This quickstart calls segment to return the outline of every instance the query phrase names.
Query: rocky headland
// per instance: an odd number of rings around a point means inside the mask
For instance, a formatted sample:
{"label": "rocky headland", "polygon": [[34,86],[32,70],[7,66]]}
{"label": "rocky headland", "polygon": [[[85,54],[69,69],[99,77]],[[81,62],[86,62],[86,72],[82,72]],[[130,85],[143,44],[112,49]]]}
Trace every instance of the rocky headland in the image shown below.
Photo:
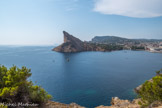
{"label": "rocky headland", "polygon": [[72,35],[71,35],[65,31],[63,31],[64,37],[64,42],[60,45],[54,48],[53,51],[62,52],[74,52],[91,51],[106,51],[123,50],[138,50],[136,51],[146,50],[152,52],[162,52],[162,40],[160,39],[130,39],[114,36],[95,36],[92,40],[87,42],[88,41],[81,41],[81,40],[77,38]]}
{"label": "rocky headland", "polygon": [[61,52],[79,52],[84,50],[84,42],[83,42],[79,39],[75,37],[64,31],[63,30],[64,38],[64,43],[57,47],[53,49],[54,51]]}
{"label": "rocky headland", "polygon": [[77,38],[72,35],[71,35],[65,31],[63,31],[64,37],[64,42],[60,45],[54,48],[53,51],[62,52],[75,52],[90,51],[107,51],[118,50],[122,49],[119,47],[115,47],[113,49],[111,45],[111,47],[109,46],[105,46],[104,44],[100,44],[89,42],[84,42]]}

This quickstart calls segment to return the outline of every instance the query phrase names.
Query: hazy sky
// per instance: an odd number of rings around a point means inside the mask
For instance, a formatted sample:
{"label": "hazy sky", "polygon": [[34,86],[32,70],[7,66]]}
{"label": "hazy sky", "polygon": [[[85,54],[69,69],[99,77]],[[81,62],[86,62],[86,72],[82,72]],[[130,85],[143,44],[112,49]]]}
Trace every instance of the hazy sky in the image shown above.
{"label": "hazy sky", "polygon": [[91,40],[94,36],[107,35],[112,35],[130,38],[158,38],[162,39],[162,0],[0,0],[0,45],[50,45],[59,44],[63,42],[63,36],[62,31],[64,30],[77,37],[83,40]]}

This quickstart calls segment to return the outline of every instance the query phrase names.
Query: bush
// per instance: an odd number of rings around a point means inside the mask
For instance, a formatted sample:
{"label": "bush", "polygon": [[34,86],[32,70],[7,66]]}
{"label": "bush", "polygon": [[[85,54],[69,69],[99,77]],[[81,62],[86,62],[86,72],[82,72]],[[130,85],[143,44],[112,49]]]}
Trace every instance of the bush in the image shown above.
{"label": "bush", "polygon": [[11,103],[21,102],[28,103],[35,103],[39,104],[47,101],[52,98],[42,87],[35,85],[30,81],[26,80],[31,76],[31,70],[26,68],[27,67],[22,67],[21,69],[14,66],[9,69],[8,69],[4,66],[0,66],[0,102]]}
{"label": "bush", "polygon": [[132,46],[131,49],[134,50],[145,50],[145,47],[141,46]]}
{"label": "bush", "polygon": [[161,102],[162,100],[162,74],[160,74],[156,76],[151,79],[153,80],[147,81],[143,84],[141,89],[140,89],[138,93],[141,98],[142,102],[143,107],[144,106],[147,106],[156,101],[157,103],[157,101]]}
{"label": "bush", "polygon": [[0,104],[0,108],[9,108],[7,106],[1,105]]}

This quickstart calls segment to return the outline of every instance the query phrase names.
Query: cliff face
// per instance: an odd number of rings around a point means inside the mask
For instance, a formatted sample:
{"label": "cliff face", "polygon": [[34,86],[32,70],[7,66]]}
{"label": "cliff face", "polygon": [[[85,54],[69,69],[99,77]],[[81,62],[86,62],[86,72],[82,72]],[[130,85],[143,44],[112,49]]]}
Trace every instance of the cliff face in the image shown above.
{"label": "cliff face", "polygon": [[90,43],[81,41],[81,40],[75,37],[64,31],[63,30],[64,38],[64,43],[57,47],[53,49],[53,51],[62,52],[74,52],[89,51],[107,51],[103,48],[101,48],[101,47],[94,44],[93,45]]}
{"label": "cliff face", "polygon": [[53,49],[53,51],[62,52],[79,52],[84,50],[83,46],[84,44],[81,40],[75,37],[64,31],[63,30],[64,38],[64,43],[57,47]]}

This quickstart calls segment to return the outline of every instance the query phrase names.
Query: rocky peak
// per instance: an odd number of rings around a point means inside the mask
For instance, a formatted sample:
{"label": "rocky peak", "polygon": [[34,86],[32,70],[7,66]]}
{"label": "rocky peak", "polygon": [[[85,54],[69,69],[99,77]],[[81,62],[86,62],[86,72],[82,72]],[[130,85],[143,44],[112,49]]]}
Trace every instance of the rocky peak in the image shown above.
{"label": "rocky peak", "polygon": [[77,42],[82,43],[82,41],[81,40],[77,38],[65,31],[63,31],[64,37],[64,43],[71,42]]}
{"label": "rocky peak", "polygon": [[83,45],[84,43],[79,39],[69,34],[68,32],[64,31],[63,30],[64,39],[64,43],[57,47],[53,49],[54,51],[63,52],[79,52],[84,50]]}
{"label": "rocky peak", "polygon": [[69,32],[63,31],[64,37],[64,43],[69,42],[71,40],[69,38],[73,36],[68,33]]}

